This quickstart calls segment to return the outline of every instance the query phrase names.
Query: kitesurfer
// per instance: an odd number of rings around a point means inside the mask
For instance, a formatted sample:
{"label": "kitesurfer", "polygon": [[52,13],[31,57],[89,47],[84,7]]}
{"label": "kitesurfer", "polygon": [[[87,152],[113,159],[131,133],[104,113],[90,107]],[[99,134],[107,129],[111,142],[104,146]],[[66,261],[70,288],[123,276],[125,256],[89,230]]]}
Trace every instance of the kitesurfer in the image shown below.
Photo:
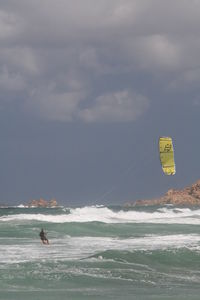
{"label": "kitesurfer", "polygon": [[43,244],[49,244],[49,242],[43,229],[41,229],[41,231],[39,235]]}

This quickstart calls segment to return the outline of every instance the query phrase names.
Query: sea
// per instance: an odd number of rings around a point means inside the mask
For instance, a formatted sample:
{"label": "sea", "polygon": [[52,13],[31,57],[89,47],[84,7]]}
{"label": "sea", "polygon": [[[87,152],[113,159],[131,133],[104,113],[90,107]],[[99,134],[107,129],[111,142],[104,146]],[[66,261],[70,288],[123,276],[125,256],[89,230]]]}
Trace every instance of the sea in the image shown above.
{"label": "sea", "polygon": [[[81,300],[119,299],[126,300],[161,300],[174,299],[185,300],[200,299],[200,207],[176,207],[172,206],[127,208],[118,206],[98,206],[43,208],[29,208],[22,206],[16,207],[8,207],[0,208],[0,299],[7,300],[17,299],[21,300],[26,299],[31,300],[35,299],[56,300],[62,299]],[[39,234],[42,227],[47,234],[49,245],[42,245]]]}

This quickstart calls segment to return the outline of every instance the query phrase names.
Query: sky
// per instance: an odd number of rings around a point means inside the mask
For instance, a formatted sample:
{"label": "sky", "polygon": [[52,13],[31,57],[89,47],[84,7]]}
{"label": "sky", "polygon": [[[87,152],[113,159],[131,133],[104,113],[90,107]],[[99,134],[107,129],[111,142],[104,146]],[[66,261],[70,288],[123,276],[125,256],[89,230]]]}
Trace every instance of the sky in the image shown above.
{"label": "sky", "polygon": [[[0,204],[18,204],[41,198],[48,200],[55,197],[60,204],[66,205],[119,204],[140,199],[149,199],[163,195],[170,188],[182,188],[193,183],[200,178],[200,140],[199,136],[200,126],[200,1],[196,0],[72,0],[0,0]],[[160,136],[169,136],[173,137],[177,174],[173,176],[165,176],[161,171],[158,149],[158,140]]]}

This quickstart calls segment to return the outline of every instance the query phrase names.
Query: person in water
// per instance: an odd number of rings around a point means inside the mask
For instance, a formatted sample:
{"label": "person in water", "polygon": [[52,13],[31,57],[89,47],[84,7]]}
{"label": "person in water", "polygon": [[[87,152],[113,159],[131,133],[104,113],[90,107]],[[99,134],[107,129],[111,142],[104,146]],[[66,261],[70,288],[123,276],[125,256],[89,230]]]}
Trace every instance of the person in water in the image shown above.
{"label": "person in water", "polygon": [[43,229],[42,229],[39,235],[43,244],[49,244],[49,242]]}

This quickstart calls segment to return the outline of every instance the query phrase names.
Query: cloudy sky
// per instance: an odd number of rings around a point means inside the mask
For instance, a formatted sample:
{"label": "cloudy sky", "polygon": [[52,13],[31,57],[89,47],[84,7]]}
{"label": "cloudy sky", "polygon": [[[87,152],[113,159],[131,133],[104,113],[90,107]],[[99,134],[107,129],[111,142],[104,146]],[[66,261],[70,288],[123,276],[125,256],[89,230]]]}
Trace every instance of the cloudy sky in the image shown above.
{"label": "cloudy sky", "polygon": [[[54,196],[60,204],[73,205],[98,204],[117,204],[132,200],[159,196],[171,188],[181,188],[192,183],[200,178],[200,11],[200,1],[196,0],[55,0],[0,0],[0,188],[0,203],[22,203],[42,197],[48,200]],[[162,174],[158,154],[158,137],[163,136],[172,136],[174,141],[177,175],[168,177]]]}

